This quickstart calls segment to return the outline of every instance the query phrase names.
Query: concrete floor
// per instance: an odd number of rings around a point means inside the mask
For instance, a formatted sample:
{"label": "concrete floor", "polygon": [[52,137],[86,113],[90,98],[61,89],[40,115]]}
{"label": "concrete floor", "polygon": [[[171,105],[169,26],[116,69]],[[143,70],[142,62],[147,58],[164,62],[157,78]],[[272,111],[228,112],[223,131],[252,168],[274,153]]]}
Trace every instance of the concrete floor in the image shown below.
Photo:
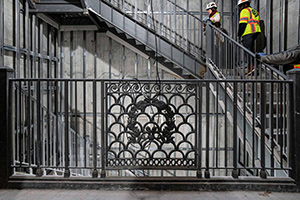
{"label": "concrete floor", "polygon": [[89,200],[155,200],[212,200],[256,200],[300,200],[300,193],[280,193],[258,192],[214,192],[172,192],[150,191],[111,191],[89,190],[0,190],[0,200],[67,200],[82,200],[80,199]]}

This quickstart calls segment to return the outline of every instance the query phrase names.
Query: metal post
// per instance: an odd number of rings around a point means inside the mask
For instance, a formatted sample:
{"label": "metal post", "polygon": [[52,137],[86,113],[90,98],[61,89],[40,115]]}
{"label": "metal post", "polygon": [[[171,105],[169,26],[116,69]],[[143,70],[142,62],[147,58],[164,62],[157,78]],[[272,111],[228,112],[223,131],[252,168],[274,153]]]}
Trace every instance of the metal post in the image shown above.
{"label": "metal post", "polygon": [[70,171],[69,166],[70,162],[69,145],[69,83],[70,82],[66,81],[64,83],[65,100],[64,104],[65,110],[65,142],[64,140],[65,146],[65,168],[64,177],[66,178],[70,177]]}
{"label": "metal post", "polygon": [[0,66],[4,66],[4,0],[0,0]]}
{"label": "metal post", "polygon": [[291,177],[296,180],[297,185],[300,185],[300,153],[299,155],[300,149],[300,134],[298,134],[300,129],[300,124],[295,122],[300,122],[300,92],[299,94],[300,88],[300,70],[298,70],[294,69],[287,72],[289,80],[293,80],[293,84],[290,84],[289,97],[289,127],[288,131],[289,139],[289,163],[292,170],[290,174]]}
{"label": "metal post", "polygon": [[265,126],[266,114],[266,102],[265,91],[266,93],[265,87],[265,83],[261,83],[261,96],[260,100],[261,108],[260,116],[261,124],[261,140],[260,144],[261,154],[261,166],[260,177],[264,179],[268,178],[267,177],[267,175],[265,167],[265,131],[266,124]]}
{"label": "metal post", "polygon": [[97,178],[98,177],[97,164],[97,95],[96,97],[97,92],[96,81],[93,81],[93,169],[92,176],[93,178]]}
{"label": "metal post", "polygon": [[210,93],[209,84],[207,81],[206,86],[206,165],[205,174],[205,178],[210,178],[209,163],[210,159],[209,155],[210,155],[209,149],[210,151],[210,130],[209,132],[210,126],[210,113],[209,115],[210,109],[210,98],[209,91]]}
{"label": "metal post", "polygon": [[299,3],[299,7],[298,14],[299,12],[298,16],[299,14],[298,21],[298,44],[300,44],[300,1]]}
{"label": "metal post", "polygon": [[39,177],[41,177],[43,174],[43,172],[41,168],[42,162],[42,158],[43,150],[42,152],[41,129],[41,123],[42,125],[41,116],[41,83],[39,80],[37,83],[37,91],[36,89],[37,96],[36,94],[37,101],[36,105],[37,117],[37,151],[36,149],[37,165],[36,176]]}
{"label": "metal post", "polygon": [[186,43],[187,51],[190,52],[189,41],[190,40],[189,33],[189,12],[188,14],[189,8],[189,0],[187,0],[187,4],[186,11],[187,9],[186,18]]}
{"label": "metal post", "polygon": [[196,129],[198,133],[197,136],[197,150],[198,148],[197,157],[197,178],[202,178],[202,174],[201,170],[202,164],[201,166],[202,158],[202,122],[202,83],[199,83],[198,85],[198,89],[197,93],[198,97],[197,106],[198,116],[197,114],[198,119],[197,120],[198,124],[197,129]]}
{"label": "metal post", "polygon": [[237,96],[238,90],[237,92],[238,87],[237,86],[237,82],[235,82],[234,85],[234,96],[233,119],[233,164],[232,177],[234,178],[238,178],[237,161],[238,163],[238,152],[237,143],[238,139],[237,130]]}
{"label": "metal post", "polygon": [[104,127],[105,119],[105,112],[104,114],[106,102],[104,99],[105,97],[105,88],[104,84],[105,84],[102,80],[101,85],[101,178],[105,178],[106,176],[106,168],[105,170],[106,162],[106,139]]}
{"label": "metal post", "polygon": [[134,5],[134,19],[137,20],[137,0],[135,0]]}
{"label": "metal post", "polygon": [[15,15],[16,19],[15,28],[15,37],[16,55],[16,67],[15,65],[16,75],[18,79],[20,76],[20,36],[21,38],[20,29],[20,4],[19,0],[15,0]]}
{"label": "metal post", "polygon": [[164,2],[162,1],[160,1],[160,12],[161,10],[160,15],[160,35],[163,35],[164,29]]}
{"label": "metal post", "polygon": [[5,67],[0,67],[0,90],[2,93],[0,100],[0,128],[1,126],[0,133],[0,184],[0,188],[6,188],[7,186],[7,182],[10,175],[12,175],[11,162],[11,156],[12,158],[11,152],[13,152],[11,147],[12,141],[11,129],[12,127],[10,126],[12,118],[11,106],[13,106],[9,103],[12,102],[9,98],[10,90],[11,92],[12,88],[9,88],[9,83],[8,79],[14,77],[14,73],[13,69]]}
{"label": "metal post", "polygon": [[267,29],[266,27],[267,33],[267,38],[268,38],[267,42],[267,46],[266,51],[267,49],[267,54],[271,54],[272,52],[272,31],[273,33],[272,28],[272,9],[273,1],[269,0],[267,0],[267,11],[268,9],[267,16]]}

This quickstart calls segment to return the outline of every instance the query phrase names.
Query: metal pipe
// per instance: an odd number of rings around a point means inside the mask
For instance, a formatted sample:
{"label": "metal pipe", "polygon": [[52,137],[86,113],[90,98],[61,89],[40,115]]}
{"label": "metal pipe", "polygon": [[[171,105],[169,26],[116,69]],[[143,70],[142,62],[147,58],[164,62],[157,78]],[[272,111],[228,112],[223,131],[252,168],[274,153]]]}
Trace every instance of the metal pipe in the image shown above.
{"label": "metal pipe", "polygon": [[5,26],[4,19],[4,0],[0,0],[0,66],[4,66],[4,24]]}
{"label": "metal pipe", "polygon": [[260,101],[261,107],[260,117],[261,125],[261,143],[260,141],[261,147],[260,145],[261,153],[261,166],[260,177],[265,179],[266,177],[267,179],[267,175],[265,167],[266,166],[265,163],[266,162],[265,157],[265,129],[266,127],[265,122],[266,116],[265,118],[266,113],[266,109],[265,107],[266,102],[265,91],[266,93],[265,86],[266,88],[265,83],[262,83],[260,84],[261,88],[261,103]]}
{"label": "metal pipe", "polygon": [[190,16],[188,12],[189,10],[189,0],[186,1],[187,6],[186,11],[187,9],[186,14],[186,43],[187,51],[191,52],[190,51],[189,42],[190,39],[189,34],[189,29],[190,25],[189,22],[189,18]]}
{"label": "metal pipe", "polygon": [[[94,77],[97,78],[97,60],[98,56],[97,49],[97,33],[98,32],[94,31],[94,41],[95,47],[94,62]],[[111,60],[109,64],[111,65]],[[111,41],[111,38],[108,39]]]}
{"label": "metal pipe", "polygon": [[210,94],[209,83],[206,83],[206,165],[205,174],[205,178],[210,178],[209,164],[209,160],[210,140],[210,130],[209,132],[210,125],[209,127],[210,119],[210,113],[209,115],[210,109],[209,111],[210,105],[209,107],[210,101]]}
{"label": "metal pipe", "polygon": [[36,175],[37,177],[41,177],[43,174],[43,172],[41,168],[42,162],[42,155],[43,153],[42,144],[43,146],[41,134],[38,133],[41,133],[41,127],[42,129],[41,123],[42,125],[41,116],[41,82],[39,81],[37,81],[37,91],[36,89],[37,97],[36,109],[37,111],[37,149],[36,153],[37,159],[37,168]]}
{"label": "metal pipe", "polygon": [[64,168],[65,167],[64,177],[66,178],[70,177],[70,168],[69,170],[70,162],[70,155],[71,157],[69,150],[69,129],[69,83],[66,79],[66,81],[64,81],[64,99],[65,119],[64,124],[65,122],[64,129],[65,136],[64,140],[65,146],[64,152],[65,154],[64,156],[65,164]]}
{"label": "metal pipe", "polygon": [[232,177],[234,178],[238,178],[238,172],[237,168],[238,162],[238,148],[237,144],[238,142],[237,125],[237,102],[238,94],[237,96],[238,90],[237,92],[238,86],[236,82],[232,85],[234,85],[234,91],[233,89],[234,94],[233,105],[233,164]]}
{"label": "metal pipe", "polygon": [[198,98],[197,109],[198,113],[197,118],[199,118],[200,119],[196,120],[198,125],[197,127],[196,125],[197,135],[196,134],[197,141],[197,161],[197,178],[202,178],[202,174],[201,170],[202,166],[202,89],[203,85],[202,83],[198,83],[197,100]]}
{"label": "metal pipe", "polygon": [[273,33],[272,28],[272,13],[273,13],[272,9],[273,5],[273,1],[271,0],[267,0],[267,6],[266,10],[268,10],[267,15],[267,26],[266,30],[267,38],[267,46],[266,50],[267,54],[271,54],[273,52],[272,49],[272,37]]}
{"label": "metal pipe", "polygon": [[106,152],[106,147],[107,145],[105,132],[105,128],[107,125],[105,126],[105,116],[108,116],[104,114],[105,110],[106,105],[107,107],[107,102],[105,99],[105,83],[103,80],[101,83],[101,178],[105,178],[106,176],[106,168],[105,170],[107,156],[105,152]]}
{"label": "metal pipe", "polygon": [[15,29],[15,37],[16,55],[16,64],[15,68],[17,77],[20,78],[20,36],[21,38],[20,31],[20,4],[19,0],[15,0],[15,16],[16,20]]}
{"label": "metal pipe", "polygon": [[298,17],[298,44],[300,44],[300,2],[297,4],[299,4]]}
{"label": "metal pipe", "polygon": [[39,72],[38,77],[40,78],[44,78],[43,75],[43,59],[44,55],[43,50],[43,21],[39,19],[38,21],[39,23],[39,52],[42,57],[42,58],[39,59]]}
{"label": "metal pipe", "polygon": [[[97,110],[97,98],[96,93],[97,89],[97,85],[96,81],[93,81],[93,93],[92,91],[93,97],[93,171],[92,176],[93,178],[97,178],[98,177],[97,164],[97,125],[96,127],[97,121],[97,114],[96,116]],[[101,147],[102,149],[102,146]]]}

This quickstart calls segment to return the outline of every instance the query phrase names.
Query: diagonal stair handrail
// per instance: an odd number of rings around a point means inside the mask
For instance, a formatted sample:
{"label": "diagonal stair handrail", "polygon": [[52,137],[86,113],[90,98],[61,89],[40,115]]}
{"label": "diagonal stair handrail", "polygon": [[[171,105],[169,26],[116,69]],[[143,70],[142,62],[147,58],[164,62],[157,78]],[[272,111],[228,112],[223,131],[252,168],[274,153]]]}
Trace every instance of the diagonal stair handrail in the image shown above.
{"label": "diagonal stair handrail", "polygon": [[[214,26],[208,21],[207,25],[206,44],[207,42],[206,53],[207,63],[214,67],[214,69],[220,74],[220,78],[233,79],[266,79],[264,78],[279,80],[287,80],[287,76],[272,66],[265,63],[261,63],[257,58],[255,54]],[[256,69],[251,72],[252,69]]]}
{"label": "diagonal stair handrail", "polygon": [[[134,6],[123,1],[109,0],[90,0],[88,3],[88,12],[97,24],[108,25],[108,30],[115,29],[114,34],[125,35],[127,36],[121,36],[125,40],[134,40],[139,45],[144,45],[145,49],[156,56],[152,58],[163,59],[174,65],[175,69],[179,67],[183,70],[183,75],[191,75],[197,78],[200,78],[204,76],[206,66],[204,60],[204,53],[201,42],[203,42],[203,32],[202,28],[203,24],[201,20],[194,18],[191,21],[192,16],[186,11],[176,7],[172,3],[167,4],[174,7],[173,13],[173,17],[177,22],[176,18],[181,19],[176,13],[181,13],[181,17],[191,22],[194,32],[189,35],[189,29],[186,22],[182,20],[181,21],[180,27],[184,27],[181,35],[176,30],[176,26],[172,29],[164,25],[162,16],[160,20],[151,17],[154,9],[147,8],[147,14],[143,11]],[[188,76],[181,76],[186,78]]]}

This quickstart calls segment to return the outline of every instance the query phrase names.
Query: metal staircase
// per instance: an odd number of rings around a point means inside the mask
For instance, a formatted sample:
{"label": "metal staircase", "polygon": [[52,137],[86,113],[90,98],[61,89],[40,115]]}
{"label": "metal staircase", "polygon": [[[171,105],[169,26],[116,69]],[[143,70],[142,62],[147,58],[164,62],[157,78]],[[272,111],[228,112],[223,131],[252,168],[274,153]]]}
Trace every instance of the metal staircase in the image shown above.
{"label": "metal staircase", "polygon": [[[167,5],[172,6],[172,15],[175,25],[167,26],[164,22],[162,16],[160,21],[154,17],[153,10],[148,9],[146,13],[136,6],[126,1],[108,0],[90,0],[85,2],[77,0],[70,3],[62,0],[58,1],[52,1],[40,0],[37,4],[36,9],[32,9],[31,12],[49,14],[54,17],[62,13],[68,13],[67,18],[82,17],[86,16],[100,28],[110,32],[137,49],[143,52],[182,78],[203,78],[206,68],[202,40],[203,33],[202,28],[203,24],[201,20],[191,14],[187,11],[170,1],[166,0]],[[176,32],[180,22],[181,33]],[[81,23],[80,22],[77,18],[77,23]],[[190,34],[190,29],[193,30]],[[83,17],[81,21],[84,22]]]}

